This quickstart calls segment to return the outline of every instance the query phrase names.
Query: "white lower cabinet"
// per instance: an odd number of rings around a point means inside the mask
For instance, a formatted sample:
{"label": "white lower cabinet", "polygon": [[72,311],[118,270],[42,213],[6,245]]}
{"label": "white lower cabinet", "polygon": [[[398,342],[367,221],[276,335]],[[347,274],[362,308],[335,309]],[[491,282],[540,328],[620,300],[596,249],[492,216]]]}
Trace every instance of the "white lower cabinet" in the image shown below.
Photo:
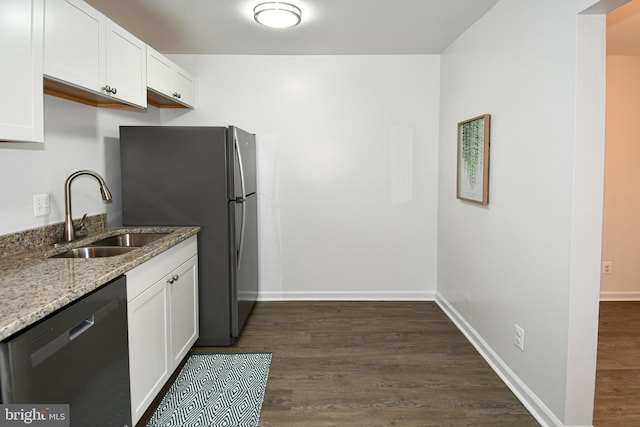
{"label": "white lower cabinet", "polygon": [[132,412],[134,424],[136,423],[153,400],[171,374],[170,370],[169,343],[169,320],[170,316],[167,297],[168,287],[160,280],[143,293],[128,303],[130,375],[131,388]]}
{"label": "white lower cabinet", "polygon": [[167,281],[170,282],[169,291],[171,314],[170,330],[171,342],[171,350],[170,354],[173,358],[172,363],[173,368],[177,367],[182,360],[187,354],[198,337],[198,305],[197,256],[194,256],[179,267]]}
{"label": "white lower cabinet", "polygon": [[196,235],[133,269],[127,273],[128,327],[129,339],[130,377],[133,424],[137,423],[187,353],[198,337],[198,292],[197,269],[197,246]]}

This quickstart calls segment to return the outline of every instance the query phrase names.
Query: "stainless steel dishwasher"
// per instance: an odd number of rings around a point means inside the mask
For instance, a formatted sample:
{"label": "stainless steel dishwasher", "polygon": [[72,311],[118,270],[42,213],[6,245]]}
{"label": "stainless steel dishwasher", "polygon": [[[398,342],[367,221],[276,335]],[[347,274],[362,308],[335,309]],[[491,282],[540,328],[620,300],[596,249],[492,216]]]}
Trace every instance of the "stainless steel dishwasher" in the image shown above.
{"label": "stainless steel dishwasher", "polygon": [[0,343],[0,373],[2,392],[2,403],[33,404],[70,404],[70,426],[75,427],[94,426],[122,427],[131,425],[126,298],[126,280],[122,276],[41,321],[27,330]]}

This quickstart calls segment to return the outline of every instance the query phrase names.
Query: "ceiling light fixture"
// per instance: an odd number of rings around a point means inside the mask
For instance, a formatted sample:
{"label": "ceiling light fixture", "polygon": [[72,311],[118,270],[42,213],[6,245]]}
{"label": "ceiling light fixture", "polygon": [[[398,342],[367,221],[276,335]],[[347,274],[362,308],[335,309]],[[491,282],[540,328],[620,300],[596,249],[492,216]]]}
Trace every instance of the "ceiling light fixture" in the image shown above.
{"label": "ceiling light fixture", "polygon": [[301,10],[296,6],[289,3],[279,2],[266,2],[257,5],[254,9],[254,19],[259,23],[266,26],[274,28],[289,28],[298,25],[301,21]]}

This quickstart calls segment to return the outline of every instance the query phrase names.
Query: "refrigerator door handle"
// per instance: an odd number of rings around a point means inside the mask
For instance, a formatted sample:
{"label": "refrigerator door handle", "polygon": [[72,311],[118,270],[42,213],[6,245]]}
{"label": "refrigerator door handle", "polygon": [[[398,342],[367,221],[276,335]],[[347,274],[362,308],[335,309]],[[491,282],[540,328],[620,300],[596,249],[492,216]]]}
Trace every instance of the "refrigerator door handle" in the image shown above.
{"label": "refrigerator door handle", "polygon": [[234,147],[237,154],[240,175],[240,179],[242,196],[241,200],[236,199],[236,203],[240,202],[242,205],[242,219],[241,223],[240,234],[237,251],[237,263],[236,267],[239,272],[241,263],[245,233],[246,219],[246,210],[244,205],[246,201],[245,184],[244,178],[243,165],[240,148],[238,140],[236,128],[233,128],[233,133]]}
{"label": "refrigerator door handle", "polygon": [[244,176],[243,165],[241,153],[237,133],[237,129],[234,127],[233,132],[234,147],[237,154],[239,168],[242,199],[244,200],[246,197],[245,181]]}
{"label": "refrigerator door handle", "polygon": [[236,268],[238,272],[240,269],[242,258],[244,242],[245,235],[246,215],[246,210],[245,205],[246,201],[241,201],[242,209],[242,220],[241,225],[239,242],[237,252],[237,264]]}

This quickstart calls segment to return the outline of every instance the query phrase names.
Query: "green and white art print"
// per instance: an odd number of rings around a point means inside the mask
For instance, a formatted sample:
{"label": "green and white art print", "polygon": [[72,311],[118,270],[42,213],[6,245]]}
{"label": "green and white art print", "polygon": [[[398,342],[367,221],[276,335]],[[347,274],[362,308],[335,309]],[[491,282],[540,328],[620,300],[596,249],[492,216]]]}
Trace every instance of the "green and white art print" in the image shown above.
{"label": "green and white art print", "polygon": [[457,198],[463,200],[484,205],[488,204],[489,155],[490,123],[490,115],[486,114],[458,123],[458,155],[457,178]]}

